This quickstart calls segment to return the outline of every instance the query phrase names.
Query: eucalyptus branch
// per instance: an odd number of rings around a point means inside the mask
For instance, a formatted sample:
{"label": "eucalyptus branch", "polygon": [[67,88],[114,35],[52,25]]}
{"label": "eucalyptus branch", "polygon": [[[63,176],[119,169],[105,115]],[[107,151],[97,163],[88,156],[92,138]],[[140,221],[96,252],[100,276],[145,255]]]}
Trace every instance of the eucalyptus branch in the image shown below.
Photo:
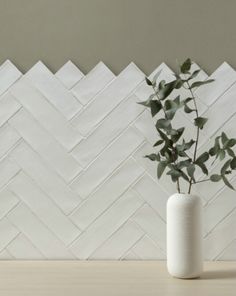
{"label": "eucalyptus branch", "polygon": [[[225,185],[233,189],[233,187],[228,180],[227,175],[236,169],[236,156],[232,148],[236,143],[236,139],[232,138],[228,138],[224,132],[219,136],[216,137],[214,146],[208,151],[204,152],[198,157],[198,150],[200,131],[204,126],[208,118],[199,117],[197,102],[194,94],[193,89],[214,81],[211,79],[191,82],[200,73],[200,68],[191,72],[192,61],[188,58],[180,67],[179,73],[175,75],[175,80],[167,83],[163,80],[157,84],[157,80],[161,72],[156,73],[152,81],[146,77],[146,81],[147,85],[152,87],[154,93],[150,96],[148,100],[138,103],[150,108],[152,117],[154,117],[162,110],[165,115],[157,120],[155,126],[160,137],[153,146],[156,147],[161,145],[160,151],[145,156],[152,161],[158,161],[157,172],[158,180],[167,168],[169,169],[166,173],[176,185],[179,193],[181,192],[180,183],[180,177],[188,183],[188,193],[191,194],[192,185],[209,181],[214,182],[223,181]],[[195,140],[186,141],[184,138],[185,127],[173,128],[172,121],[177,111],[184,107],[184,112],[188,113],[195,112],[196,116],[193,124],[197,127]],[[214,174],[204,180],[196,181],[194,176],[197,165],[205,175],[208,175],[207,160],[211,157],[215,157],[214,163],[217,160],[221,161],[228,157],[221,169],[219,174]],[[181,100],[180,95],[172,99],[170,96],[173,90],[177,90],[181,88],[190,90],[190,97]],[[193,156],[190,158],[188,152],[194,144],[194,149]],[[191,100],[194,106],[191,108],[187,105]],[[182,75],[188,75],[183,80]]]}
{"label": "eucalyptus branch", "polygon": [[[199,139],[200,129],[198,125],[197,127],[197,132],[195,144],[193,159],[193,164],[196,161],[197,153]],[[187,82],[188,88],[190,91],[194,104],[196,116],[197,118],[199,117],[197,104],[196,101],[196,100],[190,85],[188,81]],[[193,178],[192,176],[189,182],[189,185],[188,194],[190,194],[193,180]]]}

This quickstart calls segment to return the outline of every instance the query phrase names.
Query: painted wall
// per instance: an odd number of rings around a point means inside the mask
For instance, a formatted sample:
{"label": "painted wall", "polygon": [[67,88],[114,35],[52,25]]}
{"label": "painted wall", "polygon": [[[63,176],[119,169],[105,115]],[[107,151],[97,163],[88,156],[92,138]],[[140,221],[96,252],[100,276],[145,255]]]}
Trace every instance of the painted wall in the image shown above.
{"label": "painted wall", "polygon": [[37,61],[41,59],[54,71],[58,70],[69,58],[87,73],[100,60],[104,61],[115,73],[119,73],[130,61],[134,61],[144,72],[149,73],[159,64],[164,61],[174,69],[176,58],[182,60],[189,55],[209,73],[214,70],[225,60],[233,66],[236,66],[235,48],[236,49],[235,19],[236,1],[231,0],[135,0],[0,0],[0,35],[1,39],[0,54],[0,63],[9,58],[22,70],[26,71]]}
{"label": "painted wall", "polygon": [[[174,74],[164,61],[174,68],[176,56],[180,60],[190,55],[207,72],[201,71],[202,80],[213,72],[214,84],[197,93],[201,101],[201,114],[210,119],[201,140],[202,147],[207,150],[211,138],[223,130],[235,137],[236,106],[235,37],[235,15],[236,1],[170,1],[96,0],[92,1],[58,0],[17,0],[0,1],[0,63],[10,58],[14,64],[8,61],[0,66],[0,259],[165,259],[165,208],[167,197],[176,190],[165,177],[160,182],[156,180],[156,165],[142,157],[153,149],[152,145],[156,139],[156,133],[149,113],[136,103],[150,95],[143,77],[157,67],[162,68],[162,79],[171,80]],[[235,260],[236,248],[236,204],[235,193],[218,182],[214,187],[202,182],[195,191],[203,198],[205,217],[205,258],[209,260]],[[192,123],[182,114],[177,122],[182,126],[186,126],[189,138],[194,133]],[[236,187],[236,176],[232,175],[232,184]],[[218,172],[220,166],[214,166],[213,171]],[[70,58],[75,64],[70,62],[61,67]],[[44,63],[35,64],[40,58]],[[221,63],[225,59],[229,64]],[[56,75],[49,71],[47,65]]]}

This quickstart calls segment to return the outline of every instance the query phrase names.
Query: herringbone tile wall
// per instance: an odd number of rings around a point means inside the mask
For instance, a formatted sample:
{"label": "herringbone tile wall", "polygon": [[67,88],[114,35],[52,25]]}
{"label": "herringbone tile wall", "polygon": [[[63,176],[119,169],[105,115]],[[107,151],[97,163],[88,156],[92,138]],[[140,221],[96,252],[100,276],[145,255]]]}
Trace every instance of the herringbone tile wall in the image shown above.
{"label": "herringbone tile wall", "polygon": [[[0,68],[0,245],[0,258],[8,259],[164,259],[166,244],[166,218],[165,207],[168,196],[175,192],[175,188],[165,176],[157,183],[156,176],[156,164],[142,157],[153,150],[152,145],[157,137],[149,112],[135,102],[147,99],[150,91],[144,81],[145,74],[132,62],[117,77],[101,61],[92,71],[85,75],[71,62],[66,63],[54,76],[41,61],[35,65],[24,75],[8,60]],[[211,260],[236,260],[236,193],[225,188],[221,183],[212,184],[200,183],[196,190],[203,200],[205,213],[205,258]],[[208,85],[196,91],[202,114],[210,119],[201,138],[201,147],[209,147],[212,137],[222,129],[232,136],[236,135],[236,71],[224,62],[211,76],[216,80],[214,84]],[[182,112],[176,123],[182,126],[187,126],[187,137],[191,137],[194,132],[190,119]],[[160,79],[172,80],[173,72],[163,63],[154,72],[162,70]],[[201,79],[207,79],[207,74],[201,70]],[[236,184],[236,177],[232,175],[232,183]]]}

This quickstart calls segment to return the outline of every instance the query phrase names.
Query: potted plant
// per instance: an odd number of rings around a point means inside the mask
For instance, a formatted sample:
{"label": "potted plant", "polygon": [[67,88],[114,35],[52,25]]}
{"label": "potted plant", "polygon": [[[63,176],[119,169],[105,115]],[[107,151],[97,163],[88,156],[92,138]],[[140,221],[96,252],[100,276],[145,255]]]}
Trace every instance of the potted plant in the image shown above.
{"label": "potted plant", "polygon": [[[179,68],[178,74],[174,74],[174,78],[172,82],[160,81],[159,77],[160,72],[156,74],[152,80],[146,77],[146,84],[152,88],[152,93],[146,101],[140,103],[150,109],[152,117],[154,117],[158,138],[154,146],[155,151],[152,154],[144,156],[157,163],[157,177],[160,178],[164,173],[169,176],[171,181],[175,183],[177,192],[168,199],[167,206],[167,267],[170,274],[175,277],[182,278],[192,278],[200,276],[203,267],[202,248],[202,208],[201,199],[196,195],[192,194],[192,190],[195,185],[200,182],[216,182],[223,181],[229,188],[234,189],[228,179],[228,175],[232,173],[236,168],[236,157],[232,148],[236,143],[236,139],[230,138],[223,132],[215,138],[213,147],[206,151],[199,153],[199,139],[206,123],[208,119],[204,117],[199,116],[198,103],[194,93],[196,89],[206,84],[214,82],[212,79],[201,81],[196,80],[200,70],[192,70],[192,61],[188,58]],[[194,114],[193,124],[196,126],[196,135],[190,140],[185,140],[185,127],[179,126],[177,128],[175,119],[176,115],[181,110],[190,115]],[[223,161],[220,173],[208,175],[209,166],[216,161]],[[200,180],[196,178],[196,173],[199,169],[207,177]],[[187,182],[188,188],[186,192],[182,192],[181,187],[181,182]],[[179,95],[182,91],[186,97]]]}

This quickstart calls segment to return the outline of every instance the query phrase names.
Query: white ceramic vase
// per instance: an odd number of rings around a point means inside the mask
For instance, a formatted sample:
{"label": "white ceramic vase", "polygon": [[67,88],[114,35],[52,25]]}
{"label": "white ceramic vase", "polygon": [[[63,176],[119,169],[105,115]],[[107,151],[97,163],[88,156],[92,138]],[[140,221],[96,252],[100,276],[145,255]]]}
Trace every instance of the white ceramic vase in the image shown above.
{"label": "white ceramic vase", "polygon": [[175,277],[180,278],[195,278],[201,275],[203,268],[202,243],[202,205],[201,200],[198,196],[185,194],[174,194],[168,199],[167,206],[167,267],[170,274]]}

